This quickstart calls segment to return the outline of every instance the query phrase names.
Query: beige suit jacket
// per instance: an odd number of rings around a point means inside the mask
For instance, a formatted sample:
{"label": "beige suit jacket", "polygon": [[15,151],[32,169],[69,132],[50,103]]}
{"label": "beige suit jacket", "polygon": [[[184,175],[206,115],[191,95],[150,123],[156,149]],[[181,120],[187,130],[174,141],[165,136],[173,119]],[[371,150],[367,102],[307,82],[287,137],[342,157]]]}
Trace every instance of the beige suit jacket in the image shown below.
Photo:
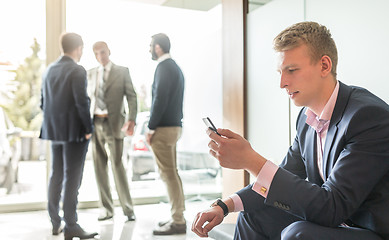
{"label": "beige suit jacket", "polygon": [[[121,129],[125,121],[131,120],[135,121],[137,113],[137,98],[129,72],[128,68],[113,64],[108,77],[103,87],[104,89],[104,101],[107,107],[108,113],[108,121],[113,132],[113,136],[116,138],[122,138],[125,136]],[[98,91],[98,67],[88,70],[88,86],[87,88],[88,94],[91,100],[91,116],[93,116],[96,105],[96,99]],[[128,112],[126,115],[125,103],[127,102],[128,106]]]}

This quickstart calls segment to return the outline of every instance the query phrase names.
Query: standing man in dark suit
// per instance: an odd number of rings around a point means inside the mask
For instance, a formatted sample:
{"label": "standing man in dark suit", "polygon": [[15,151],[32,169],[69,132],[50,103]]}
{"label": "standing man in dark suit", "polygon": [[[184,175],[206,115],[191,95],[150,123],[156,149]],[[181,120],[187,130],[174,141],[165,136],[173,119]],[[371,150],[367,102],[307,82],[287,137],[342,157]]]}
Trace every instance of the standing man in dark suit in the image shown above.
{"label": "standing man in dark suit", "polygon": [[63,54],[57,61],[50,65],[43,76],[41,103],[41,108],[44,114],[40,137],[43,139],[51,140],[52,160],[52,165],[49,182],[48,191],[48,210],[51,220],[53,228],[52,232],[54,236],[62,232],[61,221],[59,214],[61,195],[62,191],[63,208],[65,225],[64,230],[65,239],[69,240],[76,236],[81,239],[92,238],[98,233],[86,233],[77,223],[78,220],[76,211],[78,200],[77,198],[82,179],[85,159],[88,146],[93,130],[92,122],[89,111],[89,99],[87,95],[87,83],[86,72],[84,68],[78,64],[83,52],[83,42],[80,35],[73,33],[66,33],[61,36],[61,43]]}
{"label": "standing man in dark suit", "polygon": [[[280,87],[284,89],[296,106],[304,106],[297,119],[297,135],[282,163],[277,166],[254,151],[246,140],[237,134],[225,129],[217,129],[223,138],[208,130],[211,141],[209,145],[211,154],[219,160],[222,166],[235,169],[244,169],[257,178],[254,184],[250,185],[228,198],[216,202],[211,209],[198,214],[191,229],[200,236],[205,237],[209,231],[223,220],[223,216],[233,211],[241,211],[235,231],[235,239],[339,239],[368,240],[389,239],[389,105],[365,89],[346,85],[336,79],[337,51],[335,43],[326,27],[314,22],[302,22],[294,25],[281,32],[274,40],[274,47],[280,58],[278,70],[281,75]],[[206,221],[210,222],[202,227]]]}
{"label": "standing man in dark suit", "polygon": [[[99,221],[107,220],[112,218],[114,214],[114,206],[110,188],[110,184],[108,174],[108,155],[105,146],[108,145],[110,153],[111,165],[117,191],[124,215],[127,216],[127,221],[134,221],[135,217],[132,200],[130,194],[127,175],[122,160],[124,131],[129,136],[133,135],[137,110],[137,98],[129,72],[128,68],[116,65],[110,61],[110,51],[106,43],[100,41],[93,44],[93,49],[96,59],[101,65],[88,71],[88,93],[91,99],[91,113],[94,117],[93,118],[95,129],[92,139],[92,150],[96,177],[100,199],[101,212],[98,218]],[[127,100],[129,112],[126,117],[124,105],[124,97]]]}
{"label": "standing man in dark suit", "polygon": [[159,223],[158,228],[153,231],[153,235],[164,235],[181,234],[186,233],[186,221],[183,213],[185,209],[185,199],[183,191],[182,182],[177,169],[176,148],[176,144],[181,135],[182,129],[183,107],[184,83],[184,77],[182,71],[170,55],[170,39],[164,34],[160,33],[153,36],[150,46],[150,51],[153,60],[160,62],[157,66],[152,87],[152,103],[149,123],[147,127],[151,130],[146,134],[146,140],[152,148],[159,170],[160,176],[166,185],[171,206],[171,220]]}

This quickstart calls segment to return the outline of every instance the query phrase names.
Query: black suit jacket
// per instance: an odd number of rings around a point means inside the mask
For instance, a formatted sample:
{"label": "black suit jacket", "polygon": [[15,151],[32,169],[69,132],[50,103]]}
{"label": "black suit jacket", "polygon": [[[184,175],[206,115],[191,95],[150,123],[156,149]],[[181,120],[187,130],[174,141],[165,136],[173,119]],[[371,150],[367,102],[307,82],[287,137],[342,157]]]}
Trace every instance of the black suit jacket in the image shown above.
{"label": "black suit jacket", "polygon": [[40,138],[50,140],[72,142],[85,140],[85,134],[92,133],[93,127],[89,109],[90,102],[86,92],[87,82],[86,73],[85,69],[68,56],[62,56],[57,61],[50,65],[43,76],[41,96],[41,108],[44,113],[41,131]]}
{"label": "black suit jacket", "polygon": [[[297,134],[295,139],[272,182],[265,203],[288,212],[301,218],[325,226],[335,227],[344,222],[356,225],[373,231],[381,235],[385,239],[389,239],[389,106],[383,101],[364,89],[350,86],[340,83],[339,93],[329,127],[324,148],[323,163],[325,182],[321,179],[318,171],[316,149],[316,132],[306,122],[305,107],[300,113],[297,120]],[[256,193],[249,187],[237,192],[243,202],[245,209],[255,209],[256,201],[264,201],[263,197]]]}

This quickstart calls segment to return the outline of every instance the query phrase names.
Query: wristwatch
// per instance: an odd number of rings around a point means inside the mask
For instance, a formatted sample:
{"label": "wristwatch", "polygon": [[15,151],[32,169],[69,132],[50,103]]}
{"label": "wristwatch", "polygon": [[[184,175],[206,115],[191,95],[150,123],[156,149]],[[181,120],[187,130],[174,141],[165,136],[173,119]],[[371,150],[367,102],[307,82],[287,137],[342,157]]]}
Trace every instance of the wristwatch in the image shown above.
{"label": "wristwatch", "polygon": [[216,201],[211,204],[211,208],[212,207],[218,206],[222,208],[224,215],[225,218],[228,214],[229,213],[227,205],[226,205],[219,197]]}

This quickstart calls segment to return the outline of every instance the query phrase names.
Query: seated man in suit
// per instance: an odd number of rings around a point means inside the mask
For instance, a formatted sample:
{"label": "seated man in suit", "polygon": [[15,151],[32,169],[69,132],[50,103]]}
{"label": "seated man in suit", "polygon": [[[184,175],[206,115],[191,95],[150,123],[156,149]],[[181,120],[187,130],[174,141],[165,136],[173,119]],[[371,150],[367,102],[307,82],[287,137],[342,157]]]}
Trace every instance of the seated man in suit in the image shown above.
{"label": "seated man in suit", "polygon": [[335,43],[326,27],[314,22],[302,22],[285,29],[274,40],[274,48],[279,54],[280,85],[297,106],[304,106],[297,119],[297,134],[294,141],[282,163],[277,166],[253,150],[247,140],[227,129],[218,129],[220,136],[210,130],[206,130],[211,140],[209,144],[211,154],[220,161],[221,166],[233,169],[244,169],[256,177],[256,181],[228,198],[216,201],[211,208],[200,213],[195,218],[192,229],[198,236],[205,237],[212,228],[222,222],[224,216],[231,212],[240,212],[235,231],[235,239],[370,239],[389,239],[389,105],[365,89],[346,85],[336,79],[337,51]]}

